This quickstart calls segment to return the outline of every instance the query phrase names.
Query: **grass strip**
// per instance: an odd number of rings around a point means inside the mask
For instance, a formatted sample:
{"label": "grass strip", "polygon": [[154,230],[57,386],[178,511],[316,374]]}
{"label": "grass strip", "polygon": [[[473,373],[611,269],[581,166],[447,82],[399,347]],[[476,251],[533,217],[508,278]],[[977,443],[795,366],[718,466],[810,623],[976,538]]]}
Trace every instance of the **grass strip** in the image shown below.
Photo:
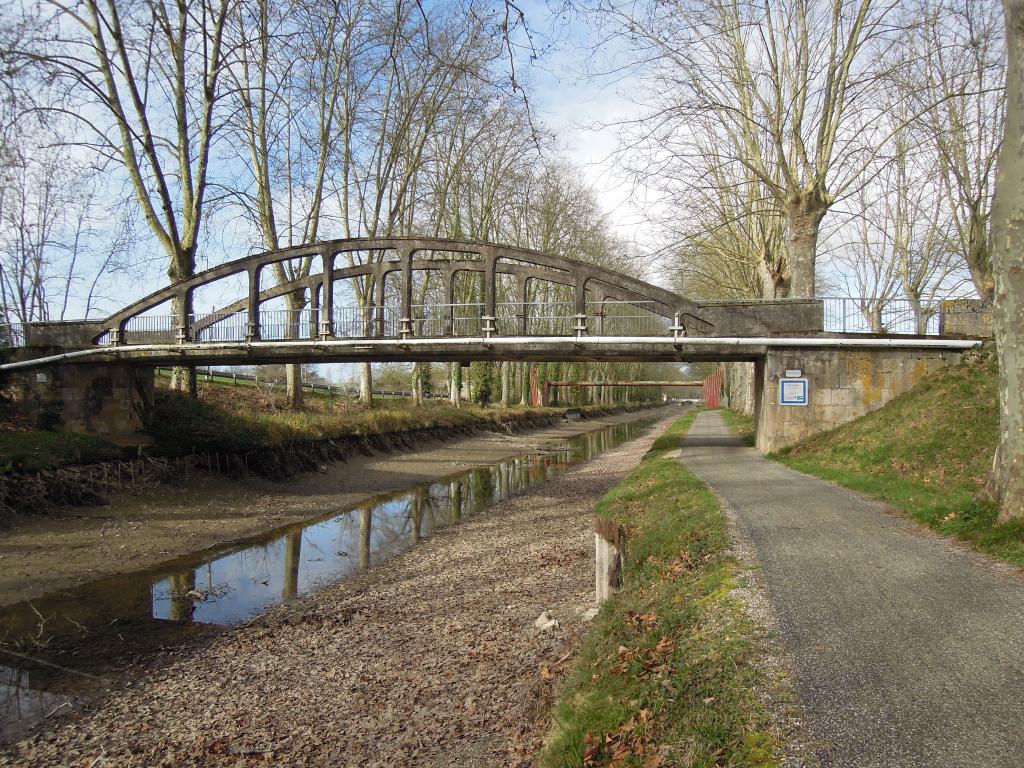
{"label": "grass strip", "polygon": [[115,460],[122,457],[124,449],[99,437],[76,433],[60,433],[45,431],[11,430],[0,430],[0,471],[34,472],[44,469],[76,464],[85,464]]}
{"label": "grass strip", "polygon": [[778,765],[782,739],[755,691],[769,682],[755,663],[764,633],[752,624],[741,602],[733,594],[741,567],[730,554],[726,521],[715,496],[672,455],[697,414],[690,413],[675,423],[655,444],[639,466],[599,502],[597,514],[626,528],[626,558],[623,589],[601,607],[562,688],[554,712],[555,726],[541,758],[542,767],[625,766],[761,767]]}
{"label": "grass strip", "polygon": [[730,409],[722,408],[721,414],[728,427],[739,437],[741,438],[746,446],[751,447],[755,446],[756,428],[753,416],[745,415]]}
{"label": "grass strip", "polygon": [[878,410],[834,430],[810,438],[771,457],[789,466],[889,503],[942,534],[959,538],[978,550],[1018,566],[1024,566],[1024,521],[998,525],[996,507],[976,502],[974,498],[991,465],[998,430],[997,363],[994,353],[966,354],[963,361],[929,374],[915,387]]}

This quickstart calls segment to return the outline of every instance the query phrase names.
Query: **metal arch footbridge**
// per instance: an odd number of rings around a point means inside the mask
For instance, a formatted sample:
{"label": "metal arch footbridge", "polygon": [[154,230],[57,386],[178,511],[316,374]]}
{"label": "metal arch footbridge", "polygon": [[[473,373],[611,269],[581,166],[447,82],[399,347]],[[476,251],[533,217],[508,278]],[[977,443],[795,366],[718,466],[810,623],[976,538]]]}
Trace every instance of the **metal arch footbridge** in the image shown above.
{"label": "metal arch footbridge", "polygon": [[[327,241],[257,254],[222,264],[160,289],[100,321],[29,324],[24,330],[25,354],[2,369],[77,362],[121,362],[142,365],[248,364],[294,362],[532,360],[754,360],[770,347],[878,345],[878,340],[823,334],[823,303],[813,300],[698,302],[628,275],[584,262],[505,245],[437,238],[359,238]],[[192,313],[197,291],[242,278],[246,296],[216,311]],[[298,260],[309,267],[299,278],[272,285],[268,275],[273,265]],[[428,275],[440,281],[442,302],[414,304],[414,287]],[[367,299],[358,306],[340,306],[338,297],[352,294],[352,281],[358,280]],[[906,338],[904,346],[953,348],[955,340]],[[277,299],[300,293],[304,310],[268,309]],[[479,302],[456,303],[459,282],[473,286]],[[341,263],[343,256],[361,254],[363,263]],[[538,286],[553,286],[542,294],[558,299],[537,300]]]}

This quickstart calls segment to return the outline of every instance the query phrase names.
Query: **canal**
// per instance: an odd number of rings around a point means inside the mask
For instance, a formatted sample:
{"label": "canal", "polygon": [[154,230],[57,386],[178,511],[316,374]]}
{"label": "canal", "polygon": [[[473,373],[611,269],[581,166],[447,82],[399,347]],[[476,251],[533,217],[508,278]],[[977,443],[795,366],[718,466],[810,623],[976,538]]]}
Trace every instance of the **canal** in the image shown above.
{"label": "canal", "polygon": [[651,425],[651,418],[608,425],[566,439],[547,442],[540,448],[366,500],[360,504],[277,529],[240,543],[202,550],[157,566],[115,576],[0,609],[0,727],[5,738],[15,737],[33,723],[74,708],[81,699],[143,673],[185,643],[202,642],[229,627],[250,621],[275,605],[295,599],[378,566],[440,530],[481,514],[497,503],[644,433]]}

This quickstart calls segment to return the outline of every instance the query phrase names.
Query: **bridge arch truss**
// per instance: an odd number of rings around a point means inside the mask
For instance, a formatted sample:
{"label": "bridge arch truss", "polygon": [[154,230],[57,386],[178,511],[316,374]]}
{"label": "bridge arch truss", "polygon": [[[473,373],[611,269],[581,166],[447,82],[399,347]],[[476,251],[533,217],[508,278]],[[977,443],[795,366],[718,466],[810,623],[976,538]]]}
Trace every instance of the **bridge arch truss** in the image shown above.
{"label": "bridge arch truss", "polygon": [[[328,241],[258,254],[221,264],[159,290],[102,320],[93,343],[113,346],[155,342],[200,343],[207,340],[250,342],[273,339],[393,338],[473,336],[604,335],[609,317],[617,322],[610,335],[714,335],[715,323],[697,303],[637,278],[596,265],[516,247],[459,240],[424,238],[361,238]],[[196,290],[243,276],[247,296],[216,311],[191,313]],[[302,318],[290,318],[282,335],[280,323],[268,334],[269,313],[260,311],[265,303],[302,291],[308,307]],[[533,282],[553,284],[572,297],[545,319],[562,321],[537,326],[538,311],[547,311],[529,300]],[[418,277],[429,273],[439,278],[444,303],[414,304],[413,288]],[[338,281],[359,279],[371,300],[358,307],[339,307],[336,302]],[[265,278],[268,266],[299,259],[310,267],[307,274],[269,287]],[[480,301],[469,304],[456,303],[456,287],[461,275],[468,273],[478,280]],[[146,315],[170,302],[187,309],[183,317]],[[514,282],[515,302],[499,301],[499,280]],[[353,266],[338,264],[345,253],[367,253],[374,258]],[[644,333],[621,333],[626,318],[644,326]],[[399,300],[394,303],[395,283]]]}

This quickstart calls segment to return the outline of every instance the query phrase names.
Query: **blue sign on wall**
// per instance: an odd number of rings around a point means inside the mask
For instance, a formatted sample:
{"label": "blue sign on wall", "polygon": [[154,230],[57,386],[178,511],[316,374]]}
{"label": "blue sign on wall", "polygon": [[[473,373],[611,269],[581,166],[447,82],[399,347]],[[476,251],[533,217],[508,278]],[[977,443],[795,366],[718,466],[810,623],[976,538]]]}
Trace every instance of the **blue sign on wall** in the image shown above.
{"label": "blue sign on wall", "polygon": [[785,406],[804,406],[808,405],[808,378],[783,378],[779,380],[779,404]]}

